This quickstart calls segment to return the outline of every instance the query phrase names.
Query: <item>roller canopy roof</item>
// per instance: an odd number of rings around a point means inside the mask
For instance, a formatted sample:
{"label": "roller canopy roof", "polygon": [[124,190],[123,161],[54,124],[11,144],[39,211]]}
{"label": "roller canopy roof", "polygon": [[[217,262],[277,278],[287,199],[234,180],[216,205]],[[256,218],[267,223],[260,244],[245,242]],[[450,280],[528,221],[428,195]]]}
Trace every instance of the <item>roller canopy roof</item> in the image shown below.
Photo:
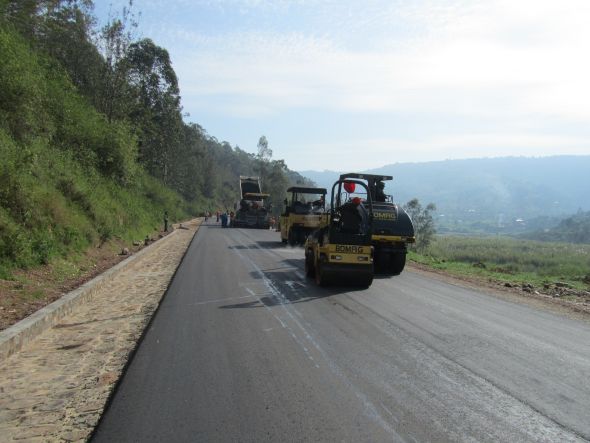
{"label": "roller canopy roof", "polygon": [[310,194],[326,194],[327,190],[324,188],[299,187],[298,187],[291,187],[287,189],[287,192],[305,193]]}
{"label": "roller canopy roof", "polygon": [[341,180],[346,179],[352,179],[371,180],[375,180],[386,181],[391,180],[394,178],[392,176],[384,175],[379,175],[359,173],[347,173],[345,174],[341,174],[340,177]]}

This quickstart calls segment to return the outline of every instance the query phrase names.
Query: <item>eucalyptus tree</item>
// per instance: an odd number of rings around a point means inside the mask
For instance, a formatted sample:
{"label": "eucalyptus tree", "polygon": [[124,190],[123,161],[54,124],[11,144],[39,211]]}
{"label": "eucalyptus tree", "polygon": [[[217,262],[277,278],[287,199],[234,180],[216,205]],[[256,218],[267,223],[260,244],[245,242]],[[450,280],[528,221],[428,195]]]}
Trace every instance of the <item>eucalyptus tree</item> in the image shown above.
{"label": "eucalyptus tree", "polygon": [[433,215],[432,215],[436,208],[435,203],[429,203],[424,209],[416,197],[408,202],[403,207],[413,221],[414,227],[416,234],[416,239],[415,248],[419,251],[424,251],[429,246],[433,239],[436,232]]}
{"label": "eucalyptus tree", "polygon": [[132,1],[130,0],[128,6],[124,7],[120,16],[110,17],[107,24],[103,26],[98,34],[95,44],[104,58],[105,66],[100,83],[97,87],[98,96],[97,108],[106,115],[109,121],[127,119],[133,102],[132,98],[133,92],[128,80],[128,54],[135,37],[135,33],[138,27],[138,21],[132,9]]}
{"label": "eucalyptus tree", "polygon": [[135,91],[134,105],[131,117],[139,138],[139,148],[140,160],[151,174],[161,179],[166,183],[170,182],[170,177],[174,172],[169,168],[174,162],[175,156],[179,154],[182,137],[183,125],[177,76],[172,67],[168,50],[156,45],[151,39],[143,39],[130,45],[126,58],[127,78],[129,83]]}
{"label": "eucalyptus tree", "polygon": [[258,152],[256,156],[257,171],[259,175],[262,186],[266,185],[265,184],[266,178],[269,168],[269,164],[272,158],[272,151],[269,147],[268,139],[264,135],[259,138],[257,146]]}

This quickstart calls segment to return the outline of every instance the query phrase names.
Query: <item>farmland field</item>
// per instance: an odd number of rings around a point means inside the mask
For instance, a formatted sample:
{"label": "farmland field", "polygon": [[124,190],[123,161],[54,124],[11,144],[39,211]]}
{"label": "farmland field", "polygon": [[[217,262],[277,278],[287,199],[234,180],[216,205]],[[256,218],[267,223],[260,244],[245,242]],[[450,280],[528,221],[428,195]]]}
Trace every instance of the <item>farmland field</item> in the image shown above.
{"label": "farmland field", "polygon": [[451,236],[437,236],[430,246],[422,253],[410,252],[409,260],[447,271],[453,274],[484,277],[502,281],[518,283],[529,283],[537,285],[559,282],[563,282],[576,289],[588,289],[590,285],[590,245],[583,245],[564,243],[554,243],[515,239],[507,237],[494,237],[482,238]]}

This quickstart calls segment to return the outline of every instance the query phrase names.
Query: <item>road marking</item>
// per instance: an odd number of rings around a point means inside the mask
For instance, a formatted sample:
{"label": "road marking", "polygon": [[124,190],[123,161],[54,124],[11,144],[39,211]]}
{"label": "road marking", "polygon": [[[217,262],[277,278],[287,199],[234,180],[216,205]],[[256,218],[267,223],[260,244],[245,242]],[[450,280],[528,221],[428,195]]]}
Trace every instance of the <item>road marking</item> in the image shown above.
{"label": "road marking", "polygon": [[307,287],[304,283],[300,282],[301,281],[286,280],[284,283],[293,291],[295,291],[303,289]]}
{"label": "road marking", "polygon": [[[257,244],[254,240],[245,233],[241,231],[241,234],[254,244],[251,245],[247,245],[243,242],[237,239],[236,240],[241,244],[248,249],[252,249],[252,245],[253,247],[260,250],[268,255],[274,258],[278,257],[282,258],[280,254],[271,250],[266,249]],[[280,249],[283,252],[296,253],[301,255],[303,261],[303,248],[288,247],[284,247]],[[296,267],[286,268],[284,269],[296,269],[295,274],[300,280],[302,280],[304,285],[307,286],[307,279],[300,269]]]}
{"label": "road marking", "polygon": [[210,304],[221,303],[231,301],[240,300],[240,299],[256,297],[255,295],[247,295],[245,296],[236,297],[230,298],[226,298],[213,300],[209,300],[200,302],[196,302],[192,305],[199,305]]}

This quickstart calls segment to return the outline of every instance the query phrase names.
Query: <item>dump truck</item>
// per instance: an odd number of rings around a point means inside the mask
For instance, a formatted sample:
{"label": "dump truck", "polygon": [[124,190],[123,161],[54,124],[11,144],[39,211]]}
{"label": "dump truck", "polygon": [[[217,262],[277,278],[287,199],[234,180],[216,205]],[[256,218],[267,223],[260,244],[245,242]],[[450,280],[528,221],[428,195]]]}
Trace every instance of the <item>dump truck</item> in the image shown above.
{"label": "dump truck", "polygon": [[231,222],[232,227],[268,229],[270,225],[269,207],[265,203],[270,195],[261,192],[260,182],[259,177],[251,176],[240,176],[240,199],[235,206],[235,214]]}

